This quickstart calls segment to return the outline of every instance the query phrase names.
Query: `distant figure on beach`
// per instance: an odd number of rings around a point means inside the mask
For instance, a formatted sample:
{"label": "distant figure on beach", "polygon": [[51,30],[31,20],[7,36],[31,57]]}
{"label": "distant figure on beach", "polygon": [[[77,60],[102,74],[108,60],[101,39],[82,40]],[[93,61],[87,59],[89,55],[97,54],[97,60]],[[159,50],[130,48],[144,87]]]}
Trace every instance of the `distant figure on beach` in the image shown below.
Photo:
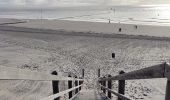
{"label": "distant figure on beach", "polygon": [[121,30],[123,29],[119,28],[119,32],[121,32]]}
{"label": "distant figure on beach", "polygon": [[137,29],[137,25],[135,25],[135,29]]}
{"label": "distant figure on beach", "polygon": [[129,20],[133,20],[133,18],[129,18]]}
{"label": "distant figure on beach", "polygon": [[109,18],[109,22],[110,24],[110,20]]}
{"label": "distant figure on beach", "polygon": [[115,11],[116,11],[114,8],[114,13],[115,15]]}

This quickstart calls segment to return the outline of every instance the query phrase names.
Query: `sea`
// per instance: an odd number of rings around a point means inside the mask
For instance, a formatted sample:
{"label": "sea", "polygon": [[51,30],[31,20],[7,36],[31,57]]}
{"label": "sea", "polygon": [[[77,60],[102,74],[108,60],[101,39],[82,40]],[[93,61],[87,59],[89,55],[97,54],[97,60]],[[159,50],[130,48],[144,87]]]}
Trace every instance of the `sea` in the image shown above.
{"label": "sea", "polygon": [[82,21],[99,22],[103,22],[110,23],[108,22],[119,23],[130,23],[149,24],[154,24],[161,25],[159,24],[165,25],[163,24],[170,25],[170,5],[141,5],[139,6],[93,6],[73,7],[65,7],[45,8],[31,8],[26,7],[28,8],[21,7],[23,8],[0,8],[0,18],[6,18],[25,19],[36,19],[61,20],[65,20]]}

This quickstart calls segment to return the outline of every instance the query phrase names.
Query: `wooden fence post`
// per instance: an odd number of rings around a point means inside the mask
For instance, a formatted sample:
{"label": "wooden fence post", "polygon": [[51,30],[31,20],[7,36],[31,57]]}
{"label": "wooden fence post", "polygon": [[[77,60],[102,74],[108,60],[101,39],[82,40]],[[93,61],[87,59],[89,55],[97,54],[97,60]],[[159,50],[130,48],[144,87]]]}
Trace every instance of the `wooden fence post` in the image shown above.
{"label": "wooden fence post", "polygon": [[[70,79],[68,82],[68,89],[72,88],[72,81]],[[69,99],[72,98],[72,91],[70,91],[69,94]],[[67,76],[70,77],[71,77],[71,75]]]}
{"label": "wooden fence post", "polygon": [[[118,83],[118,93],[123,94],[124,96],[125,92],[125,80],[119,80]],[[124,74],[125,72],[124,71],[120,71],[119,74]],[[122,99],[118,97],[118,100],[124,100]]]}
{"label": "wooden fence post", "polygon": [[[78,86],[78,80],[76,80],[75,83],[75,87]],[[79,90],[78,87],[75,91],[75,94],[77,94]],[[77,78],[77,76],[74,77]]]}
{"label": "wooden fence post", "polygon": [[112,53],[112,58],[115,58],[115,53]]}
{"label": "wooden fence post", "polygon": [[[112,89],[112,80],[108,80],[108,88],[111,89]],[[108,91],[108,96],[111,100],[111,92]],[[111,77],[111,75],[108,75],[108,77]]]}
{"label": "wooden fence post", "polygon": [[[98,69],[98,78],[100,78],[100,69]],[[98,81],[100,86],[100,83],[102,85],[102,81]],[[102,86],[101,88],[102,91]]]}
{"label": "wooden fence post", "polygon": [[[79,81],[79,85],[81,85],[81,81]],[[79,91],[81,91],[81,87],[79,87]]]}
{"label": "wooden fence post", "polygon": [[82,69],[82,78],[84,78],[84,75],[85,71],[86,70]]}
{"label": "wooden fence post", "polygon": [[[59,81],[52,81],[53,93],[54,94],[59,93]],[[50,74],[54,75],[58,75],[59,74],[55,71],[54,71]],[[55,98],[54,100],[59,100],[59,98]]]}
{"label": "wooden fence post", "polygon": [[[100,81],[100,82],[103,87],[103,81]],[[102,86],[101,89],[102,90],[103,90]]]}
{"label": "wooden fence post", "polygon": [[[83,79],[84,78],[84,74],[85,70],[83,68],[82,70],[82,77],[79,79]],[[79,85],[83,84],[83,81],[79,81]],[[79,92],[81,89],[81,87],[79,87]]]}
{"label": "wooden fence post", "polygon": [[[84,81],[79,81],[79,85],[82,85]],[[81,89],[81,87],[79,87],[79,92]],[[79,78],[82,79],[84,78]]]}
{"label": "wooden fence post", "polygon": [[[104,81],[106,80],[102,81],[104,87],[106,87],[106,81]],[[103,88],[103,93],[107,94],[106,93],[106,89]],[[104,76],[103,78],[105,78]]]}
{"label": "wooden fence post", "polygon": [[100,76],[100,69],[98,69],[98,79]]}
{"label": "wooden fence post", "polygon": [[168,78],[166,88],[166,93],[165,100],[170,100],[170,80]]}

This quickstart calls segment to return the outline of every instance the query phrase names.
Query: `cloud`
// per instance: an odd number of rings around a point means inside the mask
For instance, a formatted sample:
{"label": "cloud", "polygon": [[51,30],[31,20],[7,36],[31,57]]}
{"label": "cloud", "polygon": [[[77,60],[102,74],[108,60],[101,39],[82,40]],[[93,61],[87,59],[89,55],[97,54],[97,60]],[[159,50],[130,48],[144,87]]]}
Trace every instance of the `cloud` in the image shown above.
{"label": "cloud", "polygon": [[91,5],[136,5],[145,4],[143,5],[148,4],[170,4],[170,0],[0,0],[0,5],[3,6],[41,6],[45,7],[52,6],[74,6]]}

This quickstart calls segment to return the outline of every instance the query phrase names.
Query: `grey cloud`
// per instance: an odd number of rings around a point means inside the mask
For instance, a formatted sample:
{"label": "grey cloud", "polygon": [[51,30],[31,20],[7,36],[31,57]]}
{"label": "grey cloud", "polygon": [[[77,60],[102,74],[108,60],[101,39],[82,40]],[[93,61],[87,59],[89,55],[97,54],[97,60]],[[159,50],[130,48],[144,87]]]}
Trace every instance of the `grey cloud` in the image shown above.
{"label": "grey cloud", "polygon": [[69,6],[74,5],[72,6],[77,5],[119,5],[134,4],[154,4],[152,3],[159,4],[163,4],[161,3],[168,4],[166,3],[170,4],[170,0],[155,0],[157,1],[153,0],[0,0],[0,5],[3,6],[1,5],[8,6],[16,6],[20,5],[27,6],[63,6],[61,5]]}

